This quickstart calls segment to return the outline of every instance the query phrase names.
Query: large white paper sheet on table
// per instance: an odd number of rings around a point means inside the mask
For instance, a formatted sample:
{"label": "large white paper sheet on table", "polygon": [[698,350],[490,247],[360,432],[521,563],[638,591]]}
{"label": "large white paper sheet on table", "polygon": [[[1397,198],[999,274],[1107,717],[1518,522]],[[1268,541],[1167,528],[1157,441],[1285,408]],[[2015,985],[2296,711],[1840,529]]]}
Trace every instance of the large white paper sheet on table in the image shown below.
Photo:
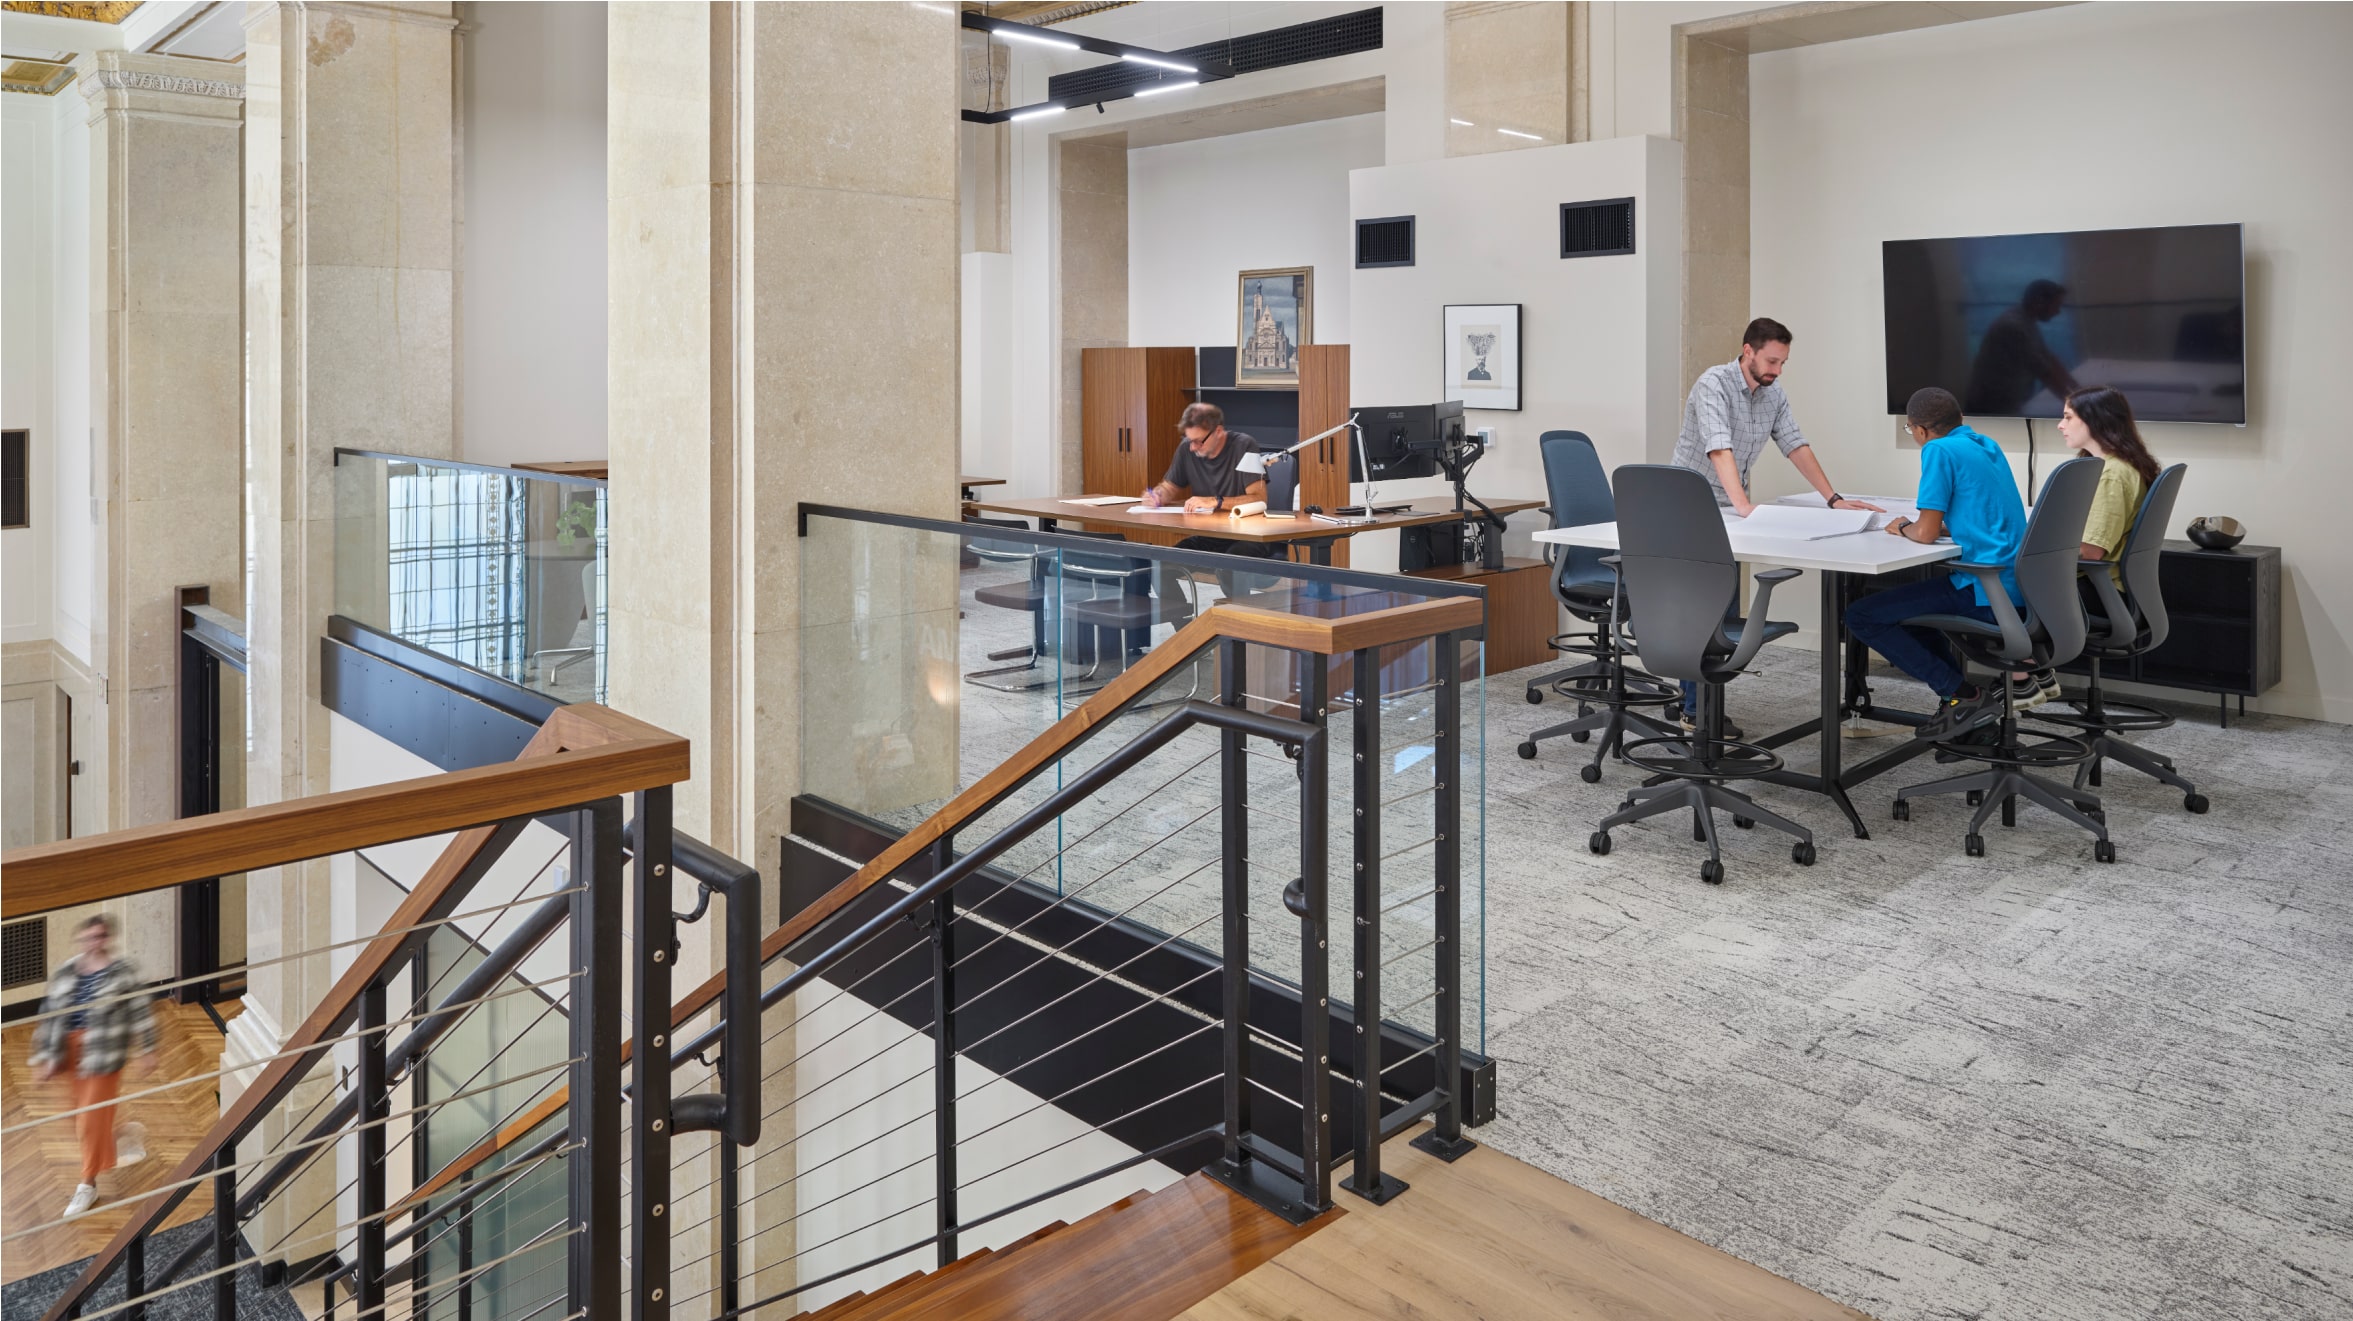
{"label": "large white paper sheet on table", "polygon": [[1088,506],[1104,506],[1115,505],[1132,501],[1135,497],[1122,495],[1098,495],[1069,498],[1062,498],[1059,503]]}
{"label": "large white paper sheet on table", "polygon": [[1728,516],[1729,521],[1756,536],[1801,540],[1816,540],[1828,537],[1847,535],[1868,530],[1873,516],[1869,511],[1811,508],[1793,505],[1769,504],[1754,507],[1746,517]]}
{"label": "large white paper sheet on table", "polygon": [[[1892,521],[1899,518],[1918,520],[1918,508],[1911,498],[1873,495],[1860,495],[1846,497],[1879,506],[1885,512],[1870,514],[1867,530],[1877,531],[1883,529]],[[1827,509],[1827,504],[1819,493],[1808,493],[1781,497],[1772,503],[1777,506],[1805,508],[1820,510]]]}
{"label": "large white paper sheet on table", "polygon": [[1185,514],[1187,511],[1181,504],[1156,506],[1141,504],[1132,505],[1126,512],[1130,514],[1157,514],[1178,515]]}

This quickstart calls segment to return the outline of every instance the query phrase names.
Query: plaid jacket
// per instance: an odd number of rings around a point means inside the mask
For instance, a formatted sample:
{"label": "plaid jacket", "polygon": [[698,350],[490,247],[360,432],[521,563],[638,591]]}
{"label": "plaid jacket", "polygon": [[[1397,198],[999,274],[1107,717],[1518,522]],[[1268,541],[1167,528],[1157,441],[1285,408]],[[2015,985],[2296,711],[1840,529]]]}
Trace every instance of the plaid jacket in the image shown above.
{"label": "plaid jacket", "polygon": [[[133,964],[118,957],[105,970],[94,1000],[86,1007],[87,1021],[77,1065],[79,1075],[90,1077],[122,1072],[129,1058],[134,1040],[140,1055],[157,1049],[158,1036],[149,993]],[[77,959],[70,959],[53,972],[46,990],[30,1062],[35,1066],[63,1059],[75,990],[81,977]]]}

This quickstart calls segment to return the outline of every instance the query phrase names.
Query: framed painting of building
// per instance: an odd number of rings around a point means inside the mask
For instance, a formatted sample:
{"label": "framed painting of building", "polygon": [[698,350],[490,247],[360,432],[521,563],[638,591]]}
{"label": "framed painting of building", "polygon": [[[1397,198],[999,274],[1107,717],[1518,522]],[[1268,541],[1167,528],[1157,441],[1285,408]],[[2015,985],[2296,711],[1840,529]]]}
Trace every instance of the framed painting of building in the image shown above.
{"label": "framed painting of building", "polygon": [[1511,411],[1520,410],[1521,304],[1495,305],[1446,305],[1443,309],[1443,401],[1461,401],[1466,408]]}
{"label": "framed painting of building", "polygon": [[1312,342],[1313,268],[1308,267],[1244,271],[1239,276],[1237,331],[1236,386],[1240,388],[1297,388],[1299,381],[1299,348]]}

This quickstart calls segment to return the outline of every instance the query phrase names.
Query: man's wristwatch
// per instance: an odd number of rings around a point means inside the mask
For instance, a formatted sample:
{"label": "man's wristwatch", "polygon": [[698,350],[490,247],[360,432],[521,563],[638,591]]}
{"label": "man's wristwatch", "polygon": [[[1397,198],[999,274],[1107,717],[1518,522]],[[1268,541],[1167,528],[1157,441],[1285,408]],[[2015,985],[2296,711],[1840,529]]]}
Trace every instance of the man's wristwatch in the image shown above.
{"label": "man's wristwatch", "polygon": [[1839,503],[1846,498],[1841,494],[1834,490],[1830,495],[1827,503],[1829,507],[1834,507]]}

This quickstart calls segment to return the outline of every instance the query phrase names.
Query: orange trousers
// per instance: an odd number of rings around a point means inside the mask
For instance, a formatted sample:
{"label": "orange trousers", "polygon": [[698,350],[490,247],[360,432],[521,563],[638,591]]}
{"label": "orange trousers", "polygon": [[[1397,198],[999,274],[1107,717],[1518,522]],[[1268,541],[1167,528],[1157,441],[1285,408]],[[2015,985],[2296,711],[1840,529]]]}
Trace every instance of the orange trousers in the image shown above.
{"label": "orange trousers", "polygon": [[82,1154],[81,1183],[94,1185],[98,1175],[116,1167],[115,1121],[117,1108],[112,1104],[119,1094],[121,1076],[120,1072],[84,1077],[77,1069],[83,1032],[69,1032],[61,1068],[71,1081],[72,1107],[80,1112],[74,1117]]}

